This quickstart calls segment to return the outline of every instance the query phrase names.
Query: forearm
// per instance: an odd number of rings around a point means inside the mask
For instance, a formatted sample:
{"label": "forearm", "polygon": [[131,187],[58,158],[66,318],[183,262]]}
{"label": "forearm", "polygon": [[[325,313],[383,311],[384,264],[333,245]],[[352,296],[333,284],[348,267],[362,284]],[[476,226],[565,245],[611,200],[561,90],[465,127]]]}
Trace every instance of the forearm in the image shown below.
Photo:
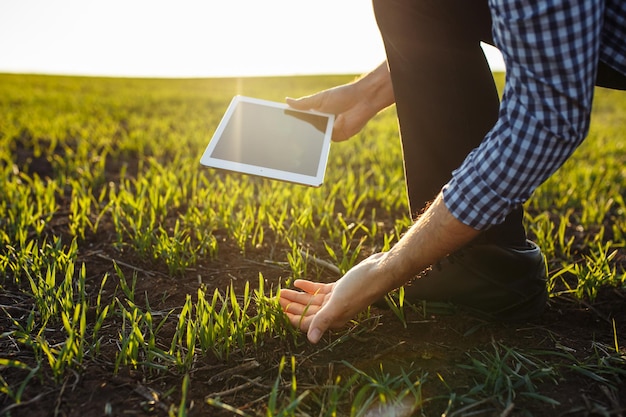
{"label": "forearm", "polygon": [[440,195],[429,208],[389,252],[377,253],[367,258],[350,270],[340,279],[333,284],[322,284],[304,281],[296,282],[297,287],[304,289],[305,293],[288,290],[281,291],[281,303],[292,324],[307,332],[309,340],[313,343],[317,343],[325,331],[342,325],[390,291],[406,283],[428,266],[472,240],[479,232],[465,225],[453,217],[446,208]]}
{"label": "forearm", "polygon": [[438,197],[417,221],[391,250],[385,254],[380,263],[380,276],[385,278],[383,285],[376,290],[381,295],[408,282],[417,274],[448,254],[458,249],[476,237],[480,232],[464,224],[455,218],[446,207],[440,192]]}
{"label": "forearm", "polygon": [[356,80],[352,85],[357,89],[359,96],[364,98],[369,105],[373,115],[393,104],[395,100],[391,78],[386,60],[375,69]]}

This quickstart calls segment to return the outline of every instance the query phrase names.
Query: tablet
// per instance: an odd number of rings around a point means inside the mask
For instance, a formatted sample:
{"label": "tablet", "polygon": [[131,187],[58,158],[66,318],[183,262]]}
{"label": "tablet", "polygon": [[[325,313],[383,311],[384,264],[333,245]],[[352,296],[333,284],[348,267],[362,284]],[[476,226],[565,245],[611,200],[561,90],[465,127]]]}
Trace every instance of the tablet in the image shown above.
{"label": "tablet", "polygon": [[330,146],[334,115],[311,111],[302,111],[293,109],[286,104],[242,96],[234,96],[200,160],[201,165],[317,187],[323,183]]}

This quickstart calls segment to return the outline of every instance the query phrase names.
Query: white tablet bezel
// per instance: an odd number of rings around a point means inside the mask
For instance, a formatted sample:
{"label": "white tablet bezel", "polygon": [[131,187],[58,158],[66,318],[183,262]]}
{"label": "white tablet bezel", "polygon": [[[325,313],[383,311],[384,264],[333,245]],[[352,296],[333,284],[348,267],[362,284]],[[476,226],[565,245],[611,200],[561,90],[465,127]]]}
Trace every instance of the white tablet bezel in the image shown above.
{"label": "white tablet bezel", "polygon": [[[284,181],[318,187],[323,183],[330,147],[333,126],[335,115],[313,111],[304,111],[295,109],[284,103],[237,95],[231,101],[213,136],[200,159],[200,163],[205,166],[222,169]],[[325,131],[320,133],[323,141],[320,154],[311,156],[319,158],[316,175],[304,175],[300,173],[280,170],[268,167],[216,158],[211,156],[216,146],[223,137],[222,135],[238,105],[243,102],[283,110],[305,113],[326,117],[327,121]]]}

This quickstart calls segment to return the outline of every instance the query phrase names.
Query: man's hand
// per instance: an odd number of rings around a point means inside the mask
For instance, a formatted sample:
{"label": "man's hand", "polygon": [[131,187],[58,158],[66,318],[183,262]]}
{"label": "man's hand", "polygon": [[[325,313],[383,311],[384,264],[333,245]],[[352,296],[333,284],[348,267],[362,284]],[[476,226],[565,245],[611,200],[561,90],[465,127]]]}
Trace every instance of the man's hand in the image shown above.
{"label": "man's hand", "polygon": [[288,105],[296,109],[305,110],[314,110],[327,113],[335,114],[335,122],[333,128],[332,139],[337,142],[346,140],[358,133],[372,117],[376,114],[366,101],[360,101],[353,84],[348,84],[319,92],[315,94],[297,99],[287,98],[286,101]]}
{"label": "man's hand", "polygon": [[339,328],[393,288],[388,287],[389,283],[379,277],[380,269],[385,253],[378,253],[371,256],[354,267],[335,283],[326,284],[313,282],[305,280],[295,280],[294,285],[305,292],[286,289],[281,289],[279,301],[292,325],[307,333],[308,339],[313,343],[318,343],[323,333],[329,329]]}
{"label": "man's hand", "polygon": [[406,283],[416,274],[439,259],[464,245],[477,236],[479,232],[461,223],[446,209],[441,193],[428,209],[390,251],[372,255],[351,269],[335,283],[325,284],[302,280],[296,280],[294,284],[305,292],[286,289],[281,290],[279,301],[293,326],[307,333],[310,342],[317,343],[328,329],[339,328],[388,292]]}
{"label": "man's hand", "polygon": [[372,117],[380,111],[394,102],[393,92],[390,78],[386,63],[384,63],[375,70],[355,82],[325,90],[312,95],[296,99],[290,98],[285,99],[288,105],[298,110],[314,110],[336,115],[332,137],[333,141],[344,141],[358,133]]}
{"label": "man's hand", "polygon": [[323,305],[327,303],[334,287],[335,283],[327,284],[314,282],[306,280],[295,280],[294,286],[304,291],[298,291],[287,289],[281,289],[279,301],[291,324],[297,328],[304,332],[308,332],[312,320],[322,307]]}

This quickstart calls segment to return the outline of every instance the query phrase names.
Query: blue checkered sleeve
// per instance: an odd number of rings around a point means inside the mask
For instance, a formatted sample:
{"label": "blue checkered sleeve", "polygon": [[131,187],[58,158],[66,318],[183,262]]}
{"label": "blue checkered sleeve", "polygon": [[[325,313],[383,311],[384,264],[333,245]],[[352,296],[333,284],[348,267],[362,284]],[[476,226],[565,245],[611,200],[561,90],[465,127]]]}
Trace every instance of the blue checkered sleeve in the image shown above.
{"label": "blue checkered sleeve", "polygon": [[[483,230],[503,221],[509,212],[527,200],[535,189],[562,165],[587,135],[598,59],[603,59],[616,69],[626,74],[626,38],[625,34],[626,2],[616,0],[596,1],[530,1],[490,0],[493,22],[494,41],[503,54],[507,70],[505,87],[498,121],[479,146],[466,159],[443,190],[445,204],[456,218],[478,230]],[[606,28],[612,12],[615,28]],[[609,46],[608,38],[612,39],[613,49]]]}

